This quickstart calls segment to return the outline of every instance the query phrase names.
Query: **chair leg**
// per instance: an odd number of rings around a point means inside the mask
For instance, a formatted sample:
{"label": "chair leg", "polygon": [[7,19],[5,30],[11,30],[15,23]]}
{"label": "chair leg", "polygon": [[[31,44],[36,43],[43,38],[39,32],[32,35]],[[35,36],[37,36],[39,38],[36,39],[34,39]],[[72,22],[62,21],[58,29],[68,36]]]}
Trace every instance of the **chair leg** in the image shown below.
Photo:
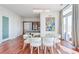
{"label": "chair leg", "polygon": [[39,53],[39,46],[38,48],[38,55]]}
{"label": "chair leg", "polygon": [[44,53],[46,54],[46,47],[45,45]]}
{"label": "chair leg", "polygon": [[33,47],[31,46],[30,45],[31,53],[31,55],[33,51]]}
{"label": "chair leg", "polygon": [[26,45],[24,42],[23,49],[24,50],[26,46]]}
{"label": "chair leg", "polygon": [[53,54],[54,53],[53,48],[52,46],[51,48],[51,53]]}

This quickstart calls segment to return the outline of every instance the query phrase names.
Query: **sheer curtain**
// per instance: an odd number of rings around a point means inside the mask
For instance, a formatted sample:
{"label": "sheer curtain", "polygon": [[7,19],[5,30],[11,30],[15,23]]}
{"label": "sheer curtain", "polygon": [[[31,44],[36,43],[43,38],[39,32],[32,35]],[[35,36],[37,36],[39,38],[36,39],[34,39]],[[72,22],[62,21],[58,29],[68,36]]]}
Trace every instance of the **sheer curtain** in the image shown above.
{"label": "sheer curtain", "polygon": [[59,13],[59,33],[61,36],[62,39],[62,9]]}
{"label": "sheer curtain", "polygon": [[75,47],[78,47],[79,43],[78,45],[78,41],[79,37],[78,38],[79,34],[79,29],[78,31],[79,25],[79,5],[77,4],[73,4],[73,9],[72,22],[72,34],[73,42]]}

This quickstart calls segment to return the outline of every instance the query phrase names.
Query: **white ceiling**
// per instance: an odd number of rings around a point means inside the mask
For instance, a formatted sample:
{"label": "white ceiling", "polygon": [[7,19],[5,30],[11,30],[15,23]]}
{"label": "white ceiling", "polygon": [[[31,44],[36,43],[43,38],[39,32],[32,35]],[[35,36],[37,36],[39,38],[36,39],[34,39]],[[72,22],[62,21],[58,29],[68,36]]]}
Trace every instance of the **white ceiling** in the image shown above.
{"label": "white ceiling", "polygon": [[11,10],[20,15],[24,17],[34,17],[35,16],[36,17],[40,15],[38,14],[34,14],[33,11],[34,8],[47,9],[48,9],[52,12],[53,11],[59,11],[65,6],[67,5],[57,4],[3,4],[1,5]]}

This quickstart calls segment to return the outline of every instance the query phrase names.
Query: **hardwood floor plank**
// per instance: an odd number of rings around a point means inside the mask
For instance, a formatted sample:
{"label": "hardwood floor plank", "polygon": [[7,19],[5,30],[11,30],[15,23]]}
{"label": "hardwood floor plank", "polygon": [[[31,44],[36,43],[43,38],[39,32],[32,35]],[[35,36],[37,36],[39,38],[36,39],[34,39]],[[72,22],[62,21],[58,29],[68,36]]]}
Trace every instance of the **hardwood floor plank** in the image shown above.
{"label": "hardwood floor plank", "polygon": [[[25,49],[23,49],[24,41],[24,40],[22,36],[20,36],[16,38],[11,40],[6,41],[0,44],[0,54],[30,54],[30,46],[28,44]],[[53,54],[58,54],[57,49],[59,49],[61,49],[57,47],[55,48],[54,46],[53,50],[54,48]],[[61,43],[59,43],[63,46],[70,45],[66,42],[64,41]],[[34,48],[33,54],[37,54],[37,50],[38,49]],[[50,54],[51,52],[49,48],[47,50],[47,54]],[[44,51],[40,49],[40,54],[44,54]],[[60,52],[62,52],[61,50]],[[73,48],[73,50],[74,50],[74,49]],[[76,48],[76,50],[77,50],[77,49]],[[79,49],[78,50],[79,52]],[[59,51],[60,50],[58,50],[58,51]]]}

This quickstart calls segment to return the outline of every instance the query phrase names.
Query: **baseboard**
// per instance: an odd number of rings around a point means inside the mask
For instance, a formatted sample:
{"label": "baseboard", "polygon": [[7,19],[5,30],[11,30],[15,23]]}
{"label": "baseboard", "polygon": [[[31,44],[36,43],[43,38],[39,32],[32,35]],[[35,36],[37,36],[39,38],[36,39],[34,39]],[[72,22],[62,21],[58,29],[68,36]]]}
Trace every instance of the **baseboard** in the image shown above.
{"label": "baseboard", "polygon": [[19,35],[15,37],[10,37],[1,41],[0,44],[6,41],[15,39],[16,38],[20,36],[21,36],[23,35]]}

